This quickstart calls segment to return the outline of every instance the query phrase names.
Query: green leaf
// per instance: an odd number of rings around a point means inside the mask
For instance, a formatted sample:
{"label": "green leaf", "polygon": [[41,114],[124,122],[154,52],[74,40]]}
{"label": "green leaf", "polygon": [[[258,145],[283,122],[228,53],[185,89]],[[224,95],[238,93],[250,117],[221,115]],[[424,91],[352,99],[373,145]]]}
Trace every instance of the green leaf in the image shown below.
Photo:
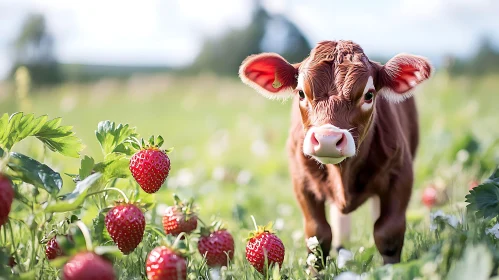
{"label": "green leaf", "polygon": [[467,209],[471,212],[475,212],[476,217],[480,218],[491,218],[495,217],[499,215],[499,185],[494,182],[489,182],[480,185],[472,189],[468,195],[466,195],[466,202],[468,202]]}
{"label": "green leaf", "polygon": [[105,224],[105,215],[100,211],[97,217],[93,219],[92,223],[93,223],[92,233],[94,233],[92,235],[97,243],[100,244],[101,244],[104,238],[103,235]]}
{"label": "green leaf", "polygon": [[495,182],[499,184],[499,167],[497,167],[495,171],[493,173],[485,182]]}
{"label": "green leaf", "polygon": [[101,173],[94,173],[78,183],[75,188],[73,192],[62,197],[62,199],[53,204],[49,205],[45,210],[47,212],[61,212],[72,211],[80,207],[83,203],[85,199],[88,192],[89,188],[97,182],[98,182],[102,175]]}
{"label": "green leaf", "polygon": [[470,244],[466,248],[462,258],[458,261],[454,263],[449,272],[447,279],[458,280],[466,280],[470,279],[477,280],[488,280],[493,270],[493,266],[492,255],[485,245],[481,244],[475,245]]}
{"label": "green leaf", "polygon": [[94,167],[94,159],[90,157],[86,156],[81,160],[81,166],[79,170],[79,176],[80,180],[82,180],[89,176],[91,173]]}
{"label": "green leaf", "polygon": [[131,176],[131,173],[129,169],[129,165],[130,159],[124,154],[116,153],[112,153],[106,156],[104,161],[97,164],[94,166],[95,171],[103,173],[106,181],[111,179],[118,178],[127,178]]}
{"label": "green leaf", "polygon": [[11,152],[7,166],[13,171],[12,175],[27,183],[31,184],[38,188],[44,189],[52,195],[56,195],[61,190],[63,183],[62,179],[59,173],[54,171],[50,167],[22,154]]}
{"label": "green leaf", "polygon": [[131,127],[127,124],[119,124],[117,125],[113,122],[108,120],[99,122],[98,127],[95,133],[98,140],[101,146],[103,152],[105,156],[109,155],[111,153],[116,152],[123,153],[129,155],[133,154],[134,150],[130,148],[132,147],[131,143],[126,140],[132,137],[137,137],[136,129]]}
{"label": "green leaf", "polygon": [[79,154],[84,147],[80,140],[73,134],[71,126],[60,126],[62,119],[58,118],[48,121],[47,122],[48,117],[45,115],[35,118],[33,114],[25,115],[21,112],[12,114],[9,118],[8,114],[4,114],[0,120],[0,146],[8,150],[9,150],[17,143],[27,137],[32,136],[36,137],[50,149],[50,150],[55,151],[67,156],[74,157],[79,157]]}

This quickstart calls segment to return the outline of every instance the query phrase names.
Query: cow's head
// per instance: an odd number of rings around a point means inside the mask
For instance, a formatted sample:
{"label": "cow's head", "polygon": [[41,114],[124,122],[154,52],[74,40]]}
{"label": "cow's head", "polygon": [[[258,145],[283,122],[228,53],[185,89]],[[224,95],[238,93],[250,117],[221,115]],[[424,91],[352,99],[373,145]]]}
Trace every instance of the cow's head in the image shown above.
{"label": "cow's head", "polygon": [[242,64],[239,70],[239,75],[243,82],[255,89],[264,96],[275,99],[297,96],[305,134],[303,153],[325,164],[329,163],[336,164],[356,154],[357,149],[366,135],[372,123],[377,99],[383,97],[393,102],[400,102],[412,96],[412,90],[419,84],[429,78],[431,71],[431,66],[425,58],[406,54],[400,54],[392,58],[384,65],[369,60],[360,46],[350,41],[326,41],[318,44],[304,61],[292,65],[276,53],[264,53],[248,57]]}

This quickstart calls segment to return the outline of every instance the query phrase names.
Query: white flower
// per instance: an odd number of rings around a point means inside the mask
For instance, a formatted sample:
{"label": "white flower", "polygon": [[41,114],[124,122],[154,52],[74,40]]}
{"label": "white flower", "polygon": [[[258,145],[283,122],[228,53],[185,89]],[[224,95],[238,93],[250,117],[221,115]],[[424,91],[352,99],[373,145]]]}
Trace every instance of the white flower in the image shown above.
{"label": "white flower", "polygon": [[450,225],[454,228],[456,228],[459,223],[460,223],[459,219],[456,216],[452,215],[448,215],[446,220],[449,225]]}
{"label": "white flower", "polygon": [[340,249],[339,254],[338,252],[337,263],[339,269],[343,268],[346,264],[346,262],[352,260],[353,258],[353,254],[351,251],[344,249]]}
{"label": "white flower", "polygon": [[365,249],[363,246],[359,248],[359,253],[363,253]]}
{"label": "white flower", "polygon": [[303,232],[302,230],[294,230],[292,234],[292,238],[295,243],[298,242],[302,242]]}
{"label": "white flower", "polygon": [[246,170],[241,170],[243,171],[240,171],[236,179],[237,184],[242,185],[247,185],[250,181],[252,177],[252,173]]}
{"label": "white flower", "polygon": [[361,278],[361,276],[352,272],[348,271],[347,272],[343,272],[338,275],[335,279],[336,280],[360,280]]}
{"label": "white flower", "polygon": [[213,268],[209,270],[210,275],[210,279],[217,280],[222,279],[221,276],[221,269],[219,268]]}
{"label": "white flower", "polygon": [[284,220],[282,218],[278,218],[278,220],[277,218],[274,225],[274,229],[278,230],[282,230],[284,227]]}
{"label": "white flower", "polygon": [[319,243],[319,242],[316,236],[312,236],[314,237],[311,237],[306,240],[306,244],[308,248],[312,251],[313,251],[318,247]]}
{"label": "white flower", "polygon": [[310,253],[307,258],[306,263],[310,266],[314,266],[317,261],[317,257],[314,254]]}
{"label": "white flower", "polygon": [[491,234],[495,236],[495,238],[499,239],[499,223],[495,225],[491,228],[485,230],[486,234]]}
{"label": "white flower", "polygon": [[435,219],[439,218],[441,219],[451,226],[455,228],[461,223],[460,219],[456,216],[452,215],[446,215],[441,209],[430,214],[430,231],[433,231],[437,229],[437,224],[435,223]]}
{"label": "white flower", "polygon": [[212,178],[218,181],[223,181],[226,175],[226,171],[224,167],[220,166],[219,166],[215,168],[214,169],[212,173]]}

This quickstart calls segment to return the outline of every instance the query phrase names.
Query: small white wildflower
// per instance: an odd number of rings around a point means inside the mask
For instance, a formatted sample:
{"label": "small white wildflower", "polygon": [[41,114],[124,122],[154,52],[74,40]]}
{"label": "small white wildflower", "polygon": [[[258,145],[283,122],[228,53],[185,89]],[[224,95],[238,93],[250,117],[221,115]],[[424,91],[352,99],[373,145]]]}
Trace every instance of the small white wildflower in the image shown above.
{"label": "small white wildflower", "polygon": [[224,179],[226,175],[226,171],[224,167],[220,166],[219,166],[215,168],[214,169],[212,173],[212,178],[215,180],[220,181],[224,180]]}
{"label": "small white wildflower", "polygon": [[310,266],[314,266],[317,261],[317,257],[314,254],[310,253],[307,258],[306,263]]}
{"label": "small white wildflower", "polygon": [[465,150],[459,150],[456,156],[457,160],[458,161],[462,163],[466,162],[469,158],[469,152]]}
{"label": "small white wildflower", "polygon": [[359,249],[359,253],[363,253],[365,249],[362,245]]}
{"label": "small white wildflower", "polygon": [[274,229],[279,230],[280,230],[284,229],[284,220],[282,218],[278,218],[278,220],[277,218],[274,225]]}
{"label": "small white wildflower", "polygon": [[313,251],[318,247],[319,243],[319,242],[316,236],[312,236],[314,237],[311,237],[306,240],[306,244],[308,248],[312,251]]}
{"label": "small white wildflower", "polygon": [[486,234],[491,234],[495,236],[495,238],[499,239],[499,223],[495,225],[491,228],[485,230]]}
{"label": "small white wildflower", "polygon": [[295,243],[298,242],[302,242],[303,232],[304,231],[298,230],[294,230],[292,234],[292,238]]}
{"label": "small white wildflower", "polygon": [[458,228],[457,227],[460,222],[458,218],[456,216],[452,215],[447,215],[446,218],[447,223],[454,228]]}
{"label": "small white wildflower", "polygon": [[246,170],[241,170],[243,171],[240,171],[236,179],[237,184],[242,185],[247,185],[250,181],[252,177],[252,173]]}
{"label": "small white wildflower", "polygon": [[268,155],[268,149],[269,151],[268,145],[264,140],[260,139],[254,141],[251,146],[251,149],[254,155],[261,157]]}
{"label": "small white wildflower", "polygon": [[360,280],[361,278],[361,276],[355,273],[348,271],[347,272],[343,272],[338,275],[335,279],[336,280]]}
{"label": "small white wildflower", "polygon": [[221,279],[221,272],[220,268],[213,268],[209,270],[210,275],[210,279],[217,280]]}
{"label": "small white wildflower", "polygon": [[345,267],[346,263],[351,260],[353,259],[353,254],[351,251],[344,249],[340,249],[337,259],[338,268],[342,268]]}

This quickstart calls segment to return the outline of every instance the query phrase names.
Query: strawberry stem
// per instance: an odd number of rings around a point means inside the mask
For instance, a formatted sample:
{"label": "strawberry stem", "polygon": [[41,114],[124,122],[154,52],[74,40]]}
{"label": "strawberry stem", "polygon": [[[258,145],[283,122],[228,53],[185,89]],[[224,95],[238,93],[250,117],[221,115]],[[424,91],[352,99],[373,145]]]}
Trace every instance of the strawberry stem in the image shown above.
{"label": "strawberry stem", "polygon": [[125,201],[125,203],[129,203],[129,200],[125,193],[121,190],[117,188],[111,187],[107,188],[102,190],[87,194],[86,197],[89,197],[96,194],[107,192],[111,190],[115,191],[120,193],[123,197]]}
{"label": "strawberry stem", "polygon": [[258,231],[258,227],[255,219],[253,215],[251,215],[251,218],[255,227],[255,230]]}
{"label": "strawberry stem", "polygon": [[80,220],[76,222],[77,227],[78,226],[82,233],[84,237],[86,245],[88,251],[92,251],[93,249],[93,247],[90,234],[88,229],[84,223]]}
{"label": "strawberry stem", "polygon": [[176,248],[177,244],[179,243],[182,238],[182,237],[188,235],[184,232],[181,232],[176,238],[172,246],[174,248]]}

